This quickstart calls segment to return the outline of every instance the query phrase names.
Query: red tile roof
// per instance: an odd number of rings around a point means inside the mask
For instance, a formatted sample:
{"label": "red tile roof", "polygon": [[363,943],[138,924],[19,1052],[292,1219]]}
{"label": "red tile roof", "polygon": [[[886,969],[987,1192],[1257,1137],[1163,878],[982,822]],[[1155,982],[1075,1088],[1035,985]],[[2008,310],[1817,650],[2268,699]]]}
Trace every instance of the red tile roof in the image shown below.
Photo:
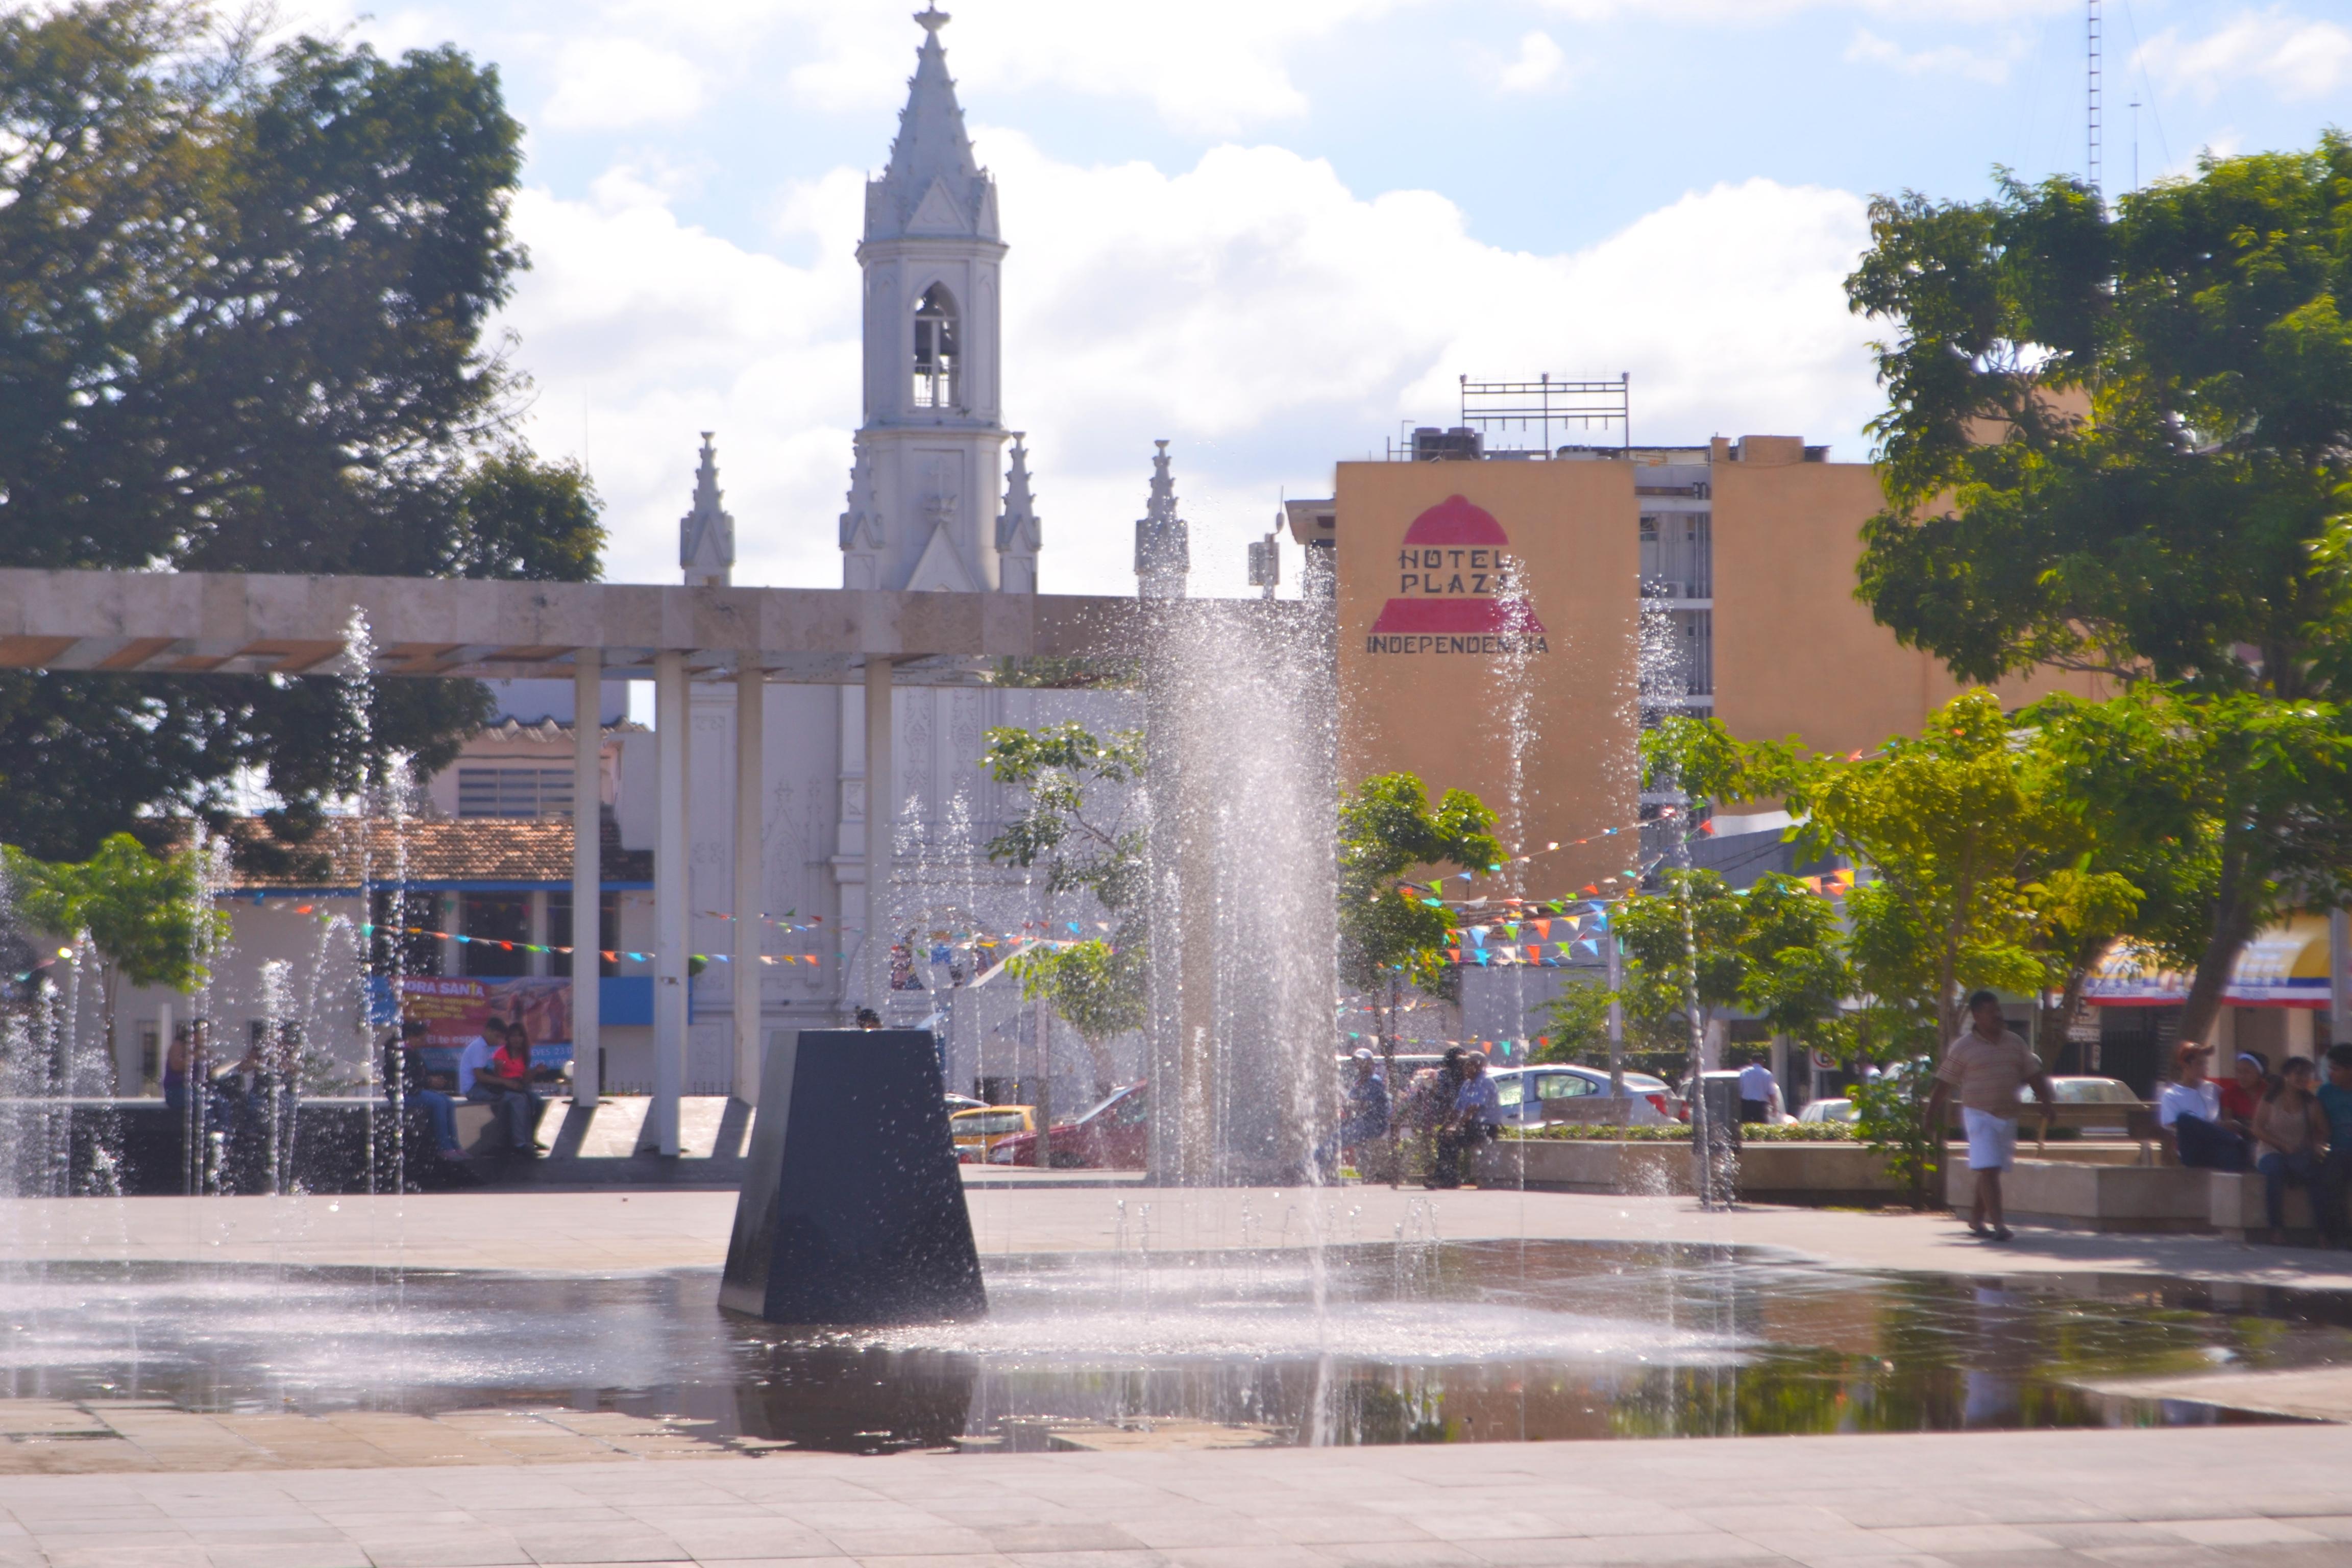
{"label": "red tile roof", "polygon": [[[570,820],[488,818],[386,820],[331,818],[310,838],[299,843],[279,839],[261,818],[237,818],[227,824],[233,889],[248,891],[359,887],[363,879],[371,884],[482,882],[568,885],[572,875],[573,832]],[[604,881],[641,882],[651,880],[651,853],[620,850],[611,824],[606,823],[602,858]]]}

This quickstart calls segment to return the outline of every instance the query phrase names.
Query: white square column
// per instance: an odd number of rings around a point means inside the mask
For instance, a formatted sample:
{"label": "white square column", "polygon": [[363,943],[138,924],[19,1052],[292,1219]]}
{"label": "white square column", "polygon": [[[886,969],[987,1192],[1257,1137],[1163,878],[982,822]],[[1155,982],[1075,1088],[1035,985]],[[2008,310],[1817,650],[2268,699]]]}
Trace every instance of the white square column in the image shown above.
{"label": "white square column", "polygon": [[2352,914],[2341,909],[2329,911],[2330,952],[2330,1045],[2352,1043]]}
{"label": "white square column", "polygon": [[675,1157],[681,1152],[679,1107],[685,1073],[688,1014],[689,771],[691,716],[690,689],[683,652],[664,650],[656,656],[656,810],[655,883],[654,1096],[641,1140],[660,1155]]}
{"label": "white square column", "polygon": [[594,1108],[601,1094],[601,649],[582,648],[575,655],[573,822],[575,837],[572,860],[571,930],[573,1101],[578,1106]]}
{"label": "white square column", "polygon": [[748,1105],[756,1105],[762,1066],[763,921],[764,734],[765,670],[753,662],[736,674],[736,787],[734,837],[732,980],[735,1037],[734,1097]]}

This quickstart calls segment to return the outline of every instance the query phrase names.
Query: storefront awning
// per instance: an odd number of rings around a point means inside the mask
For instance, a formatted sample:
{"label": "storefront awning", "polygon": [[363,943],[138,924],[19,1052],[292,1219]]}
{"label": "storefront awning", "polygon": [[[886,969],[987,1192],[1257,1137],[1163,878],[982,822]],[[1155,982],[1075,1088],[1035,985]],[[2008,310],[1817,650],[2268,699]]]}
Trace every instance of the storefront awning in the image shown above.
{"label": "storefront awning", "polygon": [[[2325,917],[2300,915],[2261,931],[2240,954],[2223,997],[2230,1005],[2325,1008],[2329,1003],[2329,933]],[[2161,967],[2161,962],[2126,941],[2113,944],[2084,986],[2084,1003],[2098,1006],[2176,1006],[2185,1002],[2191,975]]]}

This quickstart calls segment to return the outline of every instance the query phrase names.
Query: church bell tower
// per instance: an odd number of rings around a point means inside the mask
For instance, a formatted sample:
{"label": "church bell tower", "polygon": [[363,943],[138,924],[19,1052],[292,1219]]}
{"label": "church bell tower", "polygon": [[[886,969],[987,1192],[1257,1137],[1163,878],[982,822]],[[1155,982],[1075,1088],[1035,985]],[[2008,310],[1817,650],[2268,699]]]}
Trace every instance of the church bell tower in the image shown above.
{"label": "church bell tower", "polygon": [[1025,470],[1012,503],[1018,515],[999,515],[1005,442],[1001,400],[1000,269],[1003,255],[993,182],[975,163],[939,35],[949,16],[934,5],[914,17],[926,32],[887,169],[867,185],[864,234],[857,254],[863,270],[864,420],[856,434],[847,509],[840,521],[845,587],[922,591],[1034,591],[1037,526],[1027,502]]}

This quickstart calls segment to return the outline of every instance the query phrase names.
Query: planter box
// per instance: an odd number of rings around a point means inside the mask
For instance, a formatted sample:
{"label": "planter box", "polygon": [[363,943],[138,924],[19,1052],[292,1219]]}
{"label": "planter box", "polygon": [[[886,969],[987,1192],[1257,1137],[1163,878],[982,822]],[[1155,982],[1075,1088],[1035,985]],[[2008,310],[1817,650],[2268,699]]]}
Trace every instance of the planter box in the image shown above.
{"label": "planter box", "polygon": [[[1474,1168],[1476,1180],[1485,1184],[1536,1190],[1638,1195],[1687,1194],[1693,1191],[1691,1146],[1685,1142],[1506,1139],[1478,1150]],[[1797,1204],[1876,1204],[1897,1198],[1902,1191],[1886,1174],[1883,1158],[1859,1143],[1750,1143],[1739,1151],[1738,1191],[1748,1201]]]}

